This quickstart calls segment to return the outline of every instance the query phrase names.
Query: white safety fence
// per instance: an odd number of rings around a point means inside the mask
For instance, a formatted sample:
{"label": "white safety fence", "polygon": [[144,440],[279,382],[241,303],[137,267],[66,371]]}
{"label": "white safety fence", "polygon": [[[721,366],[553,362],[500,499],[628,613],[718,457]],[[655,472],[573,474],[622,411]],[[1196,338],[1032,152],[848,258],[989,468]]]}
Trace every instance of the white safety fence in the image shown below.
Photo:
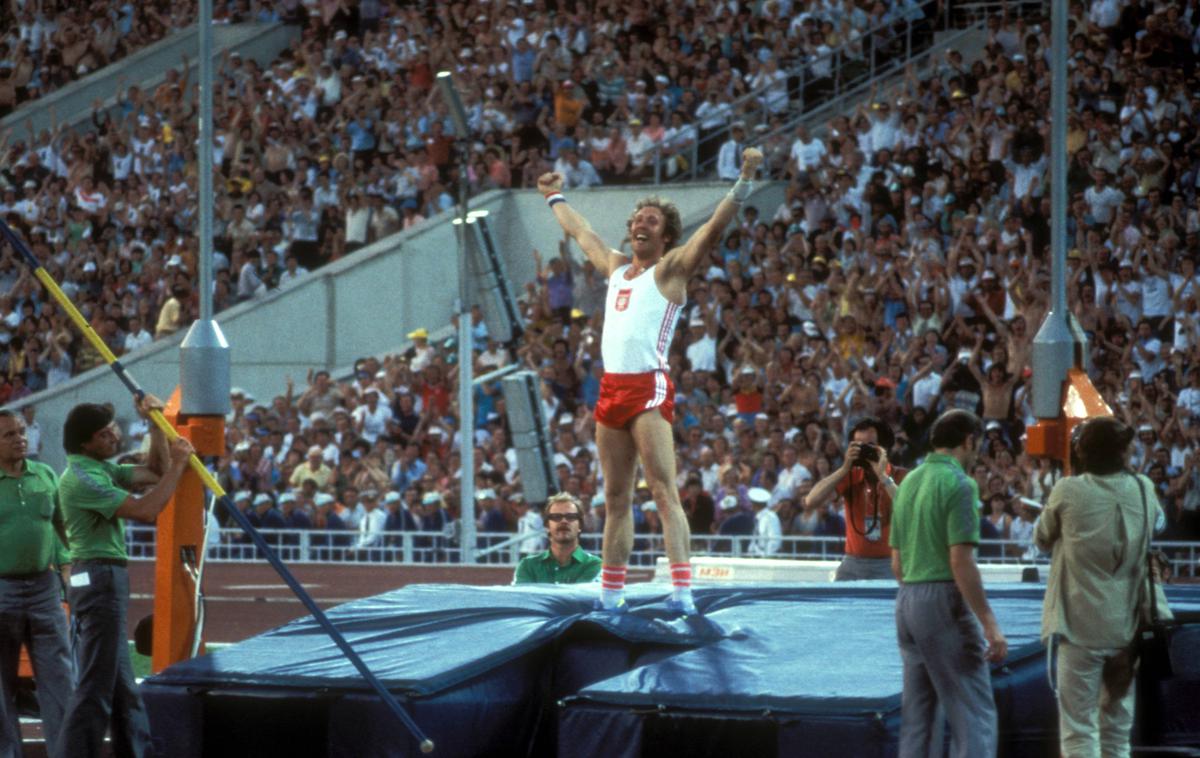
{"label": "white safety fence", "polygon": [[[385,532],[365,537],[351,530],[260,530],[266,541],[287,563],[383,563],[405,565],[463,563],[455,524],[440,532]],[[754,536],[692,536],[691,553],[696,556],[822,560],[840,560],[845,542],[841,537],[786,536],[780,540],[779,550],[768,552]],[[523,556],[546,549],[542,536],[520,537],[512,533],[478,533],[478,565],[515,565]],[[1048,564],[1049,559],[1022,542],[984,539],[979,546],[978,557],[980,564]],[[220,562],[262,562],[260,552],[238,528],[225,528],[215,537],[210,537],[208,559]],[[1200,542],[1154,542],[1154,548],[1163,550],[1170,558],[1175,576],[1200,578]],[[658,534],[636,534],[630,565],[652,569],[658,557],[664,554],[662,537]],[[125,538],[131,560],[155,558],[155,528],[130,525]],[[602,538],[600,534],[584,534],[580,541],[584,549],[599,554]]]}

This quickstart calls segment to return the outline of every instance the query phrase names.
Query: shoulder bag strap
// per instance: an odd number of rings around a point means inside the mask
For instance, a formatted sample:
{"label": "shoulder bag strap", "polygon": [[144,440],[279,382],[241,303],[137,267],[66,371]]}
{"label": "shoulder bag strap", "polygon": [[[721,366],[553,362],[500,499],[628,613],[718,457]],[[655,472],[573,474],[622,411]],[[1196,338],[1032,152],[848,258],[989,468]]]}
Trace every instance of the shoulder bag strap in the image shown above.
{"label": "shoulder bag strap", "polygon": [[1141,497],[1145,519],[1145,558],[1147,569],[1147,590],[1149,595],[1150,613],[1150,621],[1152,625],[1157,624],[1159,619],[1154,584],[1154,569],[1150,549],[1151,536],[1153,527],[1151,523],[1148,502],[1145,492],[1145,488],[1133,473],[1134,480]]}

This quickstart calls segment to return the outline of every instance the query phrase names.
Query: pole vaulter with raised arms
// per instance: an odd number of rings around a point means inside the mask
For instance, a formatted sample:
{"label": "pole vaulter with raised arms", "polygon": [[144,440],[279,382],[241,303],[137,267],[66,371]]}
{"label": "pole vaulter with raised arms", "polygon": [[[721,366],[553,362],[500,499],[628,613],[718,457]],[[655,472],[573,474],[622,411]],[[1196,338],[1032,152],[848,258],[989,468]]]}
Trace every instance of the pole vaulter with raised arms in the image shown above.
{"label": "pole vaulter with raised arms", "polygon": [[600,608],[621,612],[625,608],[624,593],[626,569],[635,536],[631,505],[639,458],[660,516],[674,589],[668,607],[684,615],[697,614],[691,591],[690,530],[678,496],[672,423],[675,391],[669,375],[668,353],[677,320],[686,303],[687,283],[750,194],[752,180],[763,159],[761,151],[749,147],[743,152],[740,177],[704,224],[682,245],[682,222],[676,206],[655,196],[639,200],[627,225],[633,260],[604,243],[581,214],[572,208],[562,193],[563,177],[557,173],[545,173],[537,182],[562,229],[578,243],[588,258],[608,281],[601,351],[605,371],[596,408],[596,442],[604,483],[606,514],[602,553]]}

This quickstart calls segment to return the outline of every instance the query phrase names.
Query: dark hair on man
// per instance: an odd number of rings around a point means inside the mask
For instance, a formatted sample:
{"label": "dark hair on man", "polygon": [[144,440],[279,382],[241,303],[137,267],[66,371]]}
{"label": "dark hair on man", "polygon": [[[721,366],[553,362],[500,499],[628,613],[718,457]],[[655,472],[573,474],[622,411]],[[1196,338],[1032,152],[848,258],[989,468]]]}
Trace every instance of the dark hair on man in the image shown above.
{"label": "dark hair on man", "polygon": [[103,429],[111,423],[115,416],[113,409],[109,406],[92,403],[83,403],[74,407],[69,413],[64,423],[62,436],[64,450],[69,454],[79,454],[83,452],[82,447],[91,440],[95,433]]}
{"label": "dark hair on man", "polygon": [[930,446],[935,449],[952,449],[960,446],[971,436],[981,437],[982,429],[982,423],[979,417],[969,411],[958,409],[954,409],[945,412],[939,416],[931,427],[930,436]]}
{"label": "dark hair on man", "polygon": [[2,408],[4,409],[0,409],[0,418],[17,418],[21,415],[18,412],[7,408]]}
{"label": "dark hair on man", "polygon": [[649,196],[638,201],[626,225],[628,230],[632,223],[633,217],[637,212],[646,207],[653,207],[658,209],[663,213],[665,226],[663,234],[667,251],[679,243],[682,237],[682,223],[680,213],[676,205],[657,196]]}
{"label": "dark hair on man", "polygon": [[1130,445],[1135,436],[1134,429],[1114,417],[1096,417],[1083,422],[1074,438],[1073,449],[1079,459],[1078,473],[1088,473],[1098,475],[1107,475],[1123,471],[1127,465],[1127,453]]}
{"label": "dark hair on man", "polygon": [[879,446],[886,451],[890,451],[894,444],[895,439],[894,434],[890,427],[880,419],[872,416],[861,418],[851,429],[850,434],[851,440],[855,433],[868,429],[875,429]]}

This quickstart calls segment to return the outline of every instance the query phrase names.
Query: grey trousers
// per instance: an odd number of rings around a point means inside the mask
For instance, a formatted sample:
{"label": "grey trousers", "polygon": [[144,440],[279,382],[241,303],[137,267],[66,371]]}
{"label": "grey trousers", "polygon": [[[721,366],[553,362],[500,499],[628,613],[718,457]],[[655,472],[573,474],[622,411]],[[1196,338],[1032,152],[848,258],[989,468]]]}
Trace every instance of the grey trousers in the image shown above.
{"label": "grey trousers", "polygon": [[835,581],[871,580],[876,579],[894,579],[890,558],[866,558],[846,555],[838,566],[835,575]]}
{"label": "grey trousers", "polygon": [[1060,716],[1060,754],[1069,758],[1128,758],[1131,752],[1130,737],[1134,716],[1136,689],[1133,685],[1138,663],[1130,647],[1097,649],[1078,646],[1061,639],[1058,648],[1057,682]]}
{"label": "grey trousers", "polygon": [[[60,740],[61,749],[56,758],[94,758],[101,755],[105,733],[112,727],[112,753],[119,758],[148,756],[152,753],[148,718],[135,681],[129,655],[126,615],[129,592],[129,580],[127,568],[86,562],[75,563],[69,597],[78,630],[76,649],[78,669],[78,685],[69,702]],[[87,585],[78,584],[81,573],[87,575]]]}
{"label": "grey trousers", "polygon": [[[989,758],[997,753],[997,717],[981,625],[971,612],[953,582],[901,584],[897,597],[896,616],[898,640],[903,663],[902,715],[899,758],[926,758],[932,754],[941,754],[941,728],[936,721],[939,708],[944,712],[951,734],[951,755],[957,758]],[[931,753],[934,741],[938,742],[935,753]]]}
{"label": "grey trousers", "polygon": [[54,754],[64,713],[71,691],[73,676],[65,614],[60,603],[60,582],[51,570],[46,570],[39,575],[20,578],[0,578],[0,758],[18,758],[22,755],[20,729],[15,700],[20,649],[23,644],[27,647],[33,669],[37,700],[48,753]]}

